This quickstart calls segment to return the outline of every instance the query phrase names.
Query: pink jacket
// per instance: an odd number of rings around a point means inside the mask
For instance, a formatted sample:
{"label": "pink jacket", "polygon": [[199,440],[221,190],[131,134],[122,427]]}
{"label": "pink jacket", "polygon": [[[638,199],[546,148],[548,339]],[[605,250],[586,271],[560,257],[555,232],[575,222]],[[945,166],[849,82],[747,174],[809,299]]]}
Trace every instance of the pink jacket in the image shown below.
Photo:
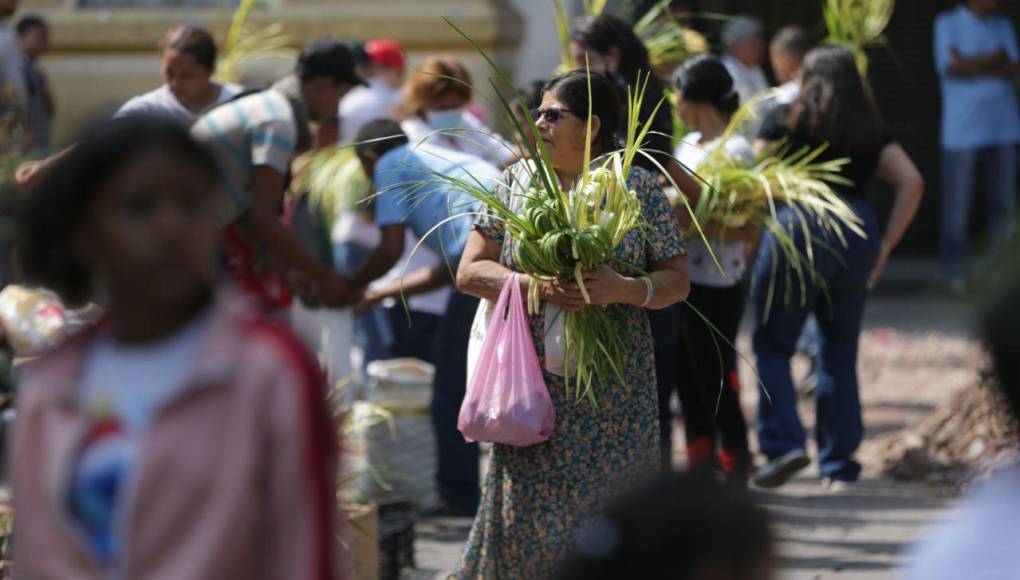
{"label": "pink jacket", "polygon": [[[126,496],[126,549],[115,577],[136,580],[331,580],[339,576],[335,497],[337,466],[338,433],[326,406],[321,373],[288,331],[258,316],[245,299],[228,291],[216,299],[212,322],[188,386],[160,409],[153,420]],[[15,518],[14,578],[68,580],[109,577],[88,550],[82,534],[66,508],[70,470],[85,427],[79,407],[78,382],[96,330],[76,338],[31,365],[23,377],[10,457]]]}

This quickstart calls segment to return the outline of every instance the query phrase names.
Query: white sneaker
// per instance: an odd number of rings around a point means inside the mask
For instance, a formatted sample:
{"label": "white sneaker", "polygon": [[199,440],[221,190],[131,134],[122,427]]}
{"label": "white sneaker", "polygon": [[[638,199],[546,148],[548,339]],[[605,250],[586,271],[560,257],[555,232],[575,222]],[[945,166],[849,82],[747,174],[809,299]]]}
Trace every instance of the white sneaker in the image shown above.
{"label": "white sneaker", "polygon": [[852,491],[858,488],[858,482],[842,480],[831,477],[824,477],[821,483],[824,489],[832,493],[840,493]]}

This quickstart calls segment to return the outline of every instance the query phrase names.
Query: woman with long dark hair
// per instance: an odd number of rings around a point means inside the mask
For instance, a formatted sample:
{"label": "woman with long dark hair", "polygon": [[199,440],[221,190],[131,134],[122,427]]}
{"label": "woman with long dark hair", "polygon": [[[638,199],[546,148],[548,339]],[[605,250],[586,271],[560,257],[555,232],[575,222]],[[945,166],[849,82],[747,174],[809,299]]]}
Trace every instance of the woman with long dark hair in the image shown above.
{"label": "woman with long dark hair", "polygon": [[[901,146],[889,135],[849,49],[826,45],[811,51],[804,61],[800,96],[790,108],[776,110],[769,137],[787,137],[789,151],[829,144],[818,161],[848,158],[843,174],[852,184],[832,186],[860,219],[864,237],[843,228],[846,244],[814,222],[808,222],[809,232],[804,232],[791,207],[780,208],[779,220],[802,253],[806,251],[809,234],[814,245],[814,269],[819,279],[807,277],[804,286],[786,276],[790,265],[772,233],[765,235],[753,276],[756,326],[753,339],[758,371],[770,398],[760,400],[758,438],[769,462],[754,475],[757,486],[778,487],[811,462],[805,451],[806,434],[798,416],[789,362],[808,313],[815,313],[821,332],[822,367],[817,371],[815,433],[818,445],[819,470],[824,482],[835,490],[859,479],[860,465],[853,458],[863,433],[856,367],[858,342],[868,288],[878,282],[889,256],[907,230],[919,205],[924,187],[922,176]],[[873,211],[864,197],[870,178],[877,177],[895,189],[895,201],[883,236]],[[780,297],[769,306],[770,283],[772,296]]]}
{"label": "woman with long dark hair", "polygon": [[[656,290],[650,294],[638,271],[607,266],[584,275],[592,306],[587,306],[577,284],[558,281],[542,281],[521,273],[522,292],[538,283],[541,308],[529,318],[532,337],[556,412],[555,428],[548,442],[528,447],[494,445],[481,505],[455,578],[541,578],[550,574],[558,560],[571,548],[578,530],[610,496],[637,478],[657,471],[659,457],[653,346],[646,310],[667,308],[686,297],[688,285],[682,238],[674,213],[651,172],[635,166],[628,175],[628,185],[641,201],[643,220],[650,227],[630,233],[614,251],[619,263],[631,264],[652,275]],[[546,86],[540,107],[535,111],[537,129],[560,185],[568,189],[582,176],[586,143],[590,143],[594,157],[617,149],[614,133],[619,109],[614,84],[602,75],[592,74],[589,106],[588,74],[576,71],[552,79]],[[555,355],[545,351],[546,311],[553,306],[566,311],[615,303],[628,333],[624,338],[631,347],[621,370],[628,384],[607,385],[599,409],[575,400],[556,371]],[[501,219],[485,210],[468,238],[457,274],[458,288],[463,292],[495,301],[505,281],[518,270],[517,241],[507,235]],[[510,207],[517,207],[533,186],[527,160],[510,166],[496,192]],[[585,126],[591,113],[591,133]]]}
{"label": "woman with long dark hair", "polygon": [[[644,144],[646,150],[660,154],[656,157],[662,165],[666,165],[671,153],[673,125],[668,102],[664,101],[665,91],[659,78],[654,75],[647,49],[628,24],[616,17],[608,14],[582,17],[575,22],[571,32],[570,52],[576,68],[606,75],[616,83],[621,96],[620,105],[625,109],[628,90],[635,91],[648,85],[641,105],[640,122],[651,124],[651,130]],[[647,158],[639,157],[636,163],[653,171],[658,170]],[[625,114],[620,117],[620,123],[616,129],[622,138],[627,128]]]}

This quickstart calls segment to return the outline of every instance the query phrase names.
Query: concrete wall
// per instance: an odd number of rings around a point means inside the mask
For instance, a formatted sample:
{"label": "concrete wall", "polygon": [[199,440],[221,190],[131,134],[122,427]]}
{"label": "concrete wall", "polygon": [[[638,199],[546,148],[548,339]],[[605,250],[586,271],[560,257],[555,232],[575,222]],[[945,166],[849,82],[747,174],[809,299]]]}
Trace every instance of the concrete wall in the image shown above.
{"label": "concrete wall", "polygon": [[[22,0],[21,13],[39,13],[51,22],[54,52],[41,63],[50,76],[58,106],[54,137],[57,144],[67,142],[83,123],[118,106],[132,96],[159,86],[157,43],[168,28],[181,22],[207,27],[221,42],[225,38],[231,15],[227,10],[75,9],[72,0]],[[445,16],[466,31],[483,49],[501,57],[502,62],[514,62],[521,28],[520,18],[507,2],[499,0],[376,0],[359,2],[328,0],[278,0],[270,8],[252,13],[251,22],[257,26],[279,21],[296,46],[323,35],[343,40],[364,40],[383,37],[396,38],[406,47],[411,64],[432,53],[451,53],[465,60],[485,101],[488,71],[482,59],[441,18]],[[543,0],[534,0],[534,4],[548,4]]]}

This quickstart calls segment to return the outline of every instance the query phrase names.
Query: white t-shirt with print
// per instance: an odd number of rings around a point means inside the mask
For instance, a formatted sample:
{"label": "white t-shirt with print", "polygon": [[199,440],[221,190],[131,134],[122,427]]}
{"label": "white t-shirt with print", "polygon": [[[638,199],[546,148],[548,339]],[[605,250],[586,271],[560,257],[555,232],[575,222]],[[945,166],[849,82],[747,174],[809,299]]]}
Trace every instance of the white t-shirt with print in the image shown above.
{"label": "white t-shirt with print", "polygon": [[104,333],[97,338],[86,359],[80,386],[80,397],[85,423],[69,483],[67,506],[73,519],[78,523],[93,554],[106,565],[112,567],[122,558],[128,538],[121,535],[125,501],[130,494],[131,483],[137,476],[137,465],[146,434],[154,418],[161,408],[180,394],[187,385],[211,320],[208,310],[174,334],[156,343],[142,346],[126,346],[117,343],[110,334]]}
{"label": "white t-shirt with print", "polygon": [[[714,287],[730,287],[740,283],[747,268],[747,263],[743,243],[738,241],[710,241],[714,253],[725,272],[720,272],[700,236],[695,234],[690,236],[687,240],[688,251],[687,262],[691,281],[697,284]],[[718,138],[707,143],[701,144],[701,132],[692,132],[685,137],[675,151],[675,157],[686,167],[696,171],[718,144]],[[728,156],[749,161],[754,157],[753,150],[745,137],[735,133],[723,145],[725,151]]]}

